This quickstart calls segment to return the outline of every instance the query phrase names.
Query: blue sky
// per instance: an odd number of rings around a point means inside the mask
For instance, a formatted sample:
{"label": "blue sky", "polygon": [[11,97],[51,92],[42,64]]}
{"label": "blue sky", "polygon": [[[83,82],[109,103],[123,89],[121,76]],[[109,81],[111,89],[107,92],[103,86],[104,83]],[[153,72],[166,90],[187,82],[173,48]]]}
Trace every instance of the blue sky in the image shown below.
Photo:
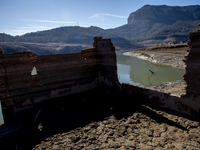
{"label": "blue sky", "polygon": [[96,26],[100,27],[104,29],[113,28],[123,25],[127,23],[127,19],[130,13],[135,11],[143,6],[147,4],[154,5],[163,5],[163,4],[171,6],[199,5],[200,0],[137,0],[0,0],[0,33],[6,33],[12,35],[20,35],[31,32],[41,31],[63,26],[81,26],[83,27]]}

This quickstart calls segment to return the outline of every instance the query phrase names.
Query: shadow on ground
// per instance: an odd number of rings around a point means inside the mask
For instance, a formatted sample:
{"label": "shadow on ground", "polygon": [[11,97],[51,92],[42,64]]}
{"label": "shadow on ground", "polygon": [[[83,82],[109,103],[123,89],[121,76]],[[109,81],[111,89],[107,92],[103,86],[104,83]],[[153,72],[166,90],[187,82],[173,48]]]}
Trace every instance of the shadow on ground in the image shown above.
{"label": "shadow on ground", "polygon": [[[142,99],[138,97],[130,97],[122,95],[107,94],[99,89],[85,93],[68,96],[62,98],[50,100],[41,104],[30,110],[24,116],[18,117],[14,123],[20,124],[19,131],[13,133],[3,137],[0,143],[1,145],[1,149],[31,149],[42,141],[49,137],[51,137],[56,134],[63,133],[70,131],[78,127],[83,127],[90,123],[94,121],[100,121],[112,115],[119,120],[123,118],[127,118],[137,112],[143,113],[154,120],[159,123],[166,123],[172,126],[175,126],[183,130],[187,130],[187,129],[173,121],[172,121],[157,113],[151,109],[142,105]],[[35,115],[39,113],[38,117]]]}

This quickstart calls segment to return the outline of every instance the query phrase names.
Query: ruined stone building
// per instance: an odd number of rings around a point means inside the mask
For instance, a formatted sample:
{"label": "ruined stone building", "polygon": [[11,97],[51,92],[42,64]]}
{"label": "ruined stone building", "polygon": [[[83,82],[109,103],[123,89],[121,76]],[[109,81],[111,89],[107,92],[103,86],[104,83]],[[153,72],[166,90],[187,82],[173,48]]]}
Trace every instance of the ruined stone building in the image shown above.
{"label": "ruined stone building", "polygon": [[0,93],[2,110],[5,120],[10,120],[7,116],[20,114],[19,113],[29,109],[39,103],[51,99],[74,94],[90,91],[99,87],[109,94],[120,94],[132,97],[139,97],[149,104],[200,119],[200,60],[200,30],[198,26],[198,31],[190,33],[189,39],[190,49],[186,56],[185,65],[186,63],[184,79],[186,84],[186,93],[184,93],[180,96],[174,96],[169,93],[162,93],[152,89],[144,88],[124,83],[122,84],[118,82],[115,49],[110,39],[103,39],[99,37],[94,38],[93,48],[83,50],[79,53],[47,55],[38,55],[28,52],[6,54],[0,53],[0,66],[1,70],[0,75]]}

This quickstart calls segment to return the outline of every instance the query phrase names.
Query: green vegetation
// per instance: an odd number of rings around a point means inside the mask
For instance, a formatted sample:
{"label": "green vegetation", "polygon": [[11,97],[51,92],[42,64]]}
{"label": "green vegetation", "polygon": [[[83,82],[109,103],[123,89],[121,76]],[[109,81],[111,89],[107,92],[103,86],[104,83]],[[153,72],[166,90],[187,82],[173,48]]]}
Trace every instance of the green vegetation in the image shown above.
{"label": "green vegetation", "polygon": [[145,5],[145,6],[135,12],[131,13],[128,18],[128,24],[122,26],[114,29],[109,29],[108,31],[115,34],[122,36],[131,41],[135,41],[135,42],[148,40],[153,39],[161,40],[172,37],[176,37],[180,39],[187,40],[190,32],[195,31],[197,27],[198,23],[200,23],[200,17],[199,13],[200,11],[200,7],[199,5],[191,6],[182,6],[184,7],[176,6],[169,6],[163,5],[159,6]]}
{"label": "green vegetation", "polygon": [[172,25],[165,26],[158,30],[149,37],[152,39],[165,39],[171,37],[180,37],[185,38],[187,39],[189,35],[189,33],[196,30],[197,26],[200,21],[200,20],[198,21],[185,21],[187,22],[182,21],[178,21],[176,22]]}
{"label": "green vegetation", "polygon": [[143,41],[153,39],[164,39],[172,37],[178,37],[184,39],[188,39],[189,33],[196,30],[198,23],[200,23],[200,20],[194,21],[178,21],[171,25],[166,25],[162,23],[153,23],[149,20],[138,20],[134,22],[135,23],[125,25],[114,29],[107,30],[118,35],[122,36],[131,41],[137,42],[139,41]]}

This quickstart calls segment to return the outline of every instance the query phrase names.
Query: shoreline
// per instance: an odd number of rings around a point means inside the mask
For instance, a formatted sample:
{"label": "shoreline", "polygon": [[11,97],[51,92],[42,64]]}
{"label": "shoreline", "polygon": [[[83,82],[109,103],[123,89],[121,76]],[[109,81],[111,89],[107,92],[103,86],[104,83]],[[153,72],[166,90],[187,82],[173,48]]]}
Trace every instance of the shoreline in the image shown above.
{"label": "shoreline", "polygon": [[179,69],[184,69],[185,63],[183,62],[184,56],[187,50],[187,47],[179,48],[180,47],[176,48],[175,46],[167,46],[163,48],[163,46],[161,47],[154,47],[139,49],[129,52],[122,53],[124,54],[122,55],[134,57],[143,60],[148,61],[148,62],[160,65],[168,66]]}

